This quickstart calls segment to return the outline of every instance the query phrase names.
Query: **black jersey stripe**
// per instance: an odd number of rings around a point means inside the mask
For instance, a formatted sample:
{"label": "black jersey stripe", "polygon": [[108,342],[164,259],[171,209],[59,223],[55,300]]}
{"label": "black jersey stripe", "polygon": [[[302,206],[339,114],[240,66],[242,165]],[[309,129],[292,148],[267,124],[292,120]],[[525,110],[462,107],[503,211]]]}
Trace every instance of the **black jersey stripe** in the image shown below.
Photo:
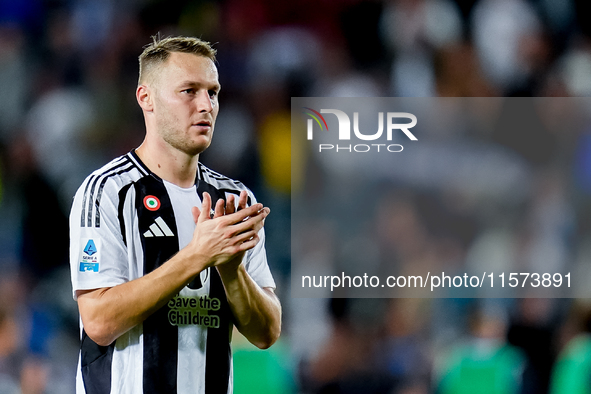
{"label": "black jersey stripe", "polygon": [[[81,213],[81,227],[85,227],[85,213],[86,207],[87,195],[89,188],[90,185],[93,179],[97,176],[99,176],[109,171],[112,167],[109,167],[99,174],[95,174],[89,177],[85,189],[83,196],[82,208]],[[125,157],[120,157],[113,162],[113,165],[119,164],[121,161],[125,160]]]}
{"label": "black jersey stripe", "polygon": [[108,346],[101,346],[95,343],[83,329],[82,333],[80,358],[81,356],[81,372],[86,394],[111,394],[112,367],[112,361],[115,342]]}
{"label": "black jersey stripe", "polygon": [[118,218],[120,225],[121,234],[125,245],[127,246],[127,242],[125,222],[124,211],[124,207],[127,194],[133,184],[134,183],[129,183],[120,190],[118,194],[119,199],[118,210]]}
{"label": "black jersey stripe", "polygon": [[[93,205],[94,195],[98,181],[104,176],[115,171],[117,169],[128,164],[129,161],[126,157],[123,161],[100,174],[93,175],[94,180],[91,187],[89,191],[88,210],[87,215],[87,227],[92,227],[92,211]],[[83,211],[83,219],[84,217],[84,209]]]}
{"label": "black jersey stripe", "polygon": [[130,162],[131,166],[123,169],[115,173],[110,174],[104,177],[100,185],[97,193],[97,197],[95,201],[95,227],[100,227],[100,203],[103,189],[108,179],[114,176],[118,176],[122,174],[130,171],[136,168],[134,164]]}
{"label": "black jersey stripe", "polygon": [[[227,394],[229,384],[231,364],[231,349],[230,345],[231,337],[232,317],[222,281],[216,269],[210,269],[210,289],[209,294],[210,298],[216,298],[220,300],[221,306],[217,313],[220,319],[220,323],[218,328],[211,327],[207,329],[205,372],[205,394]],[[225,199],[225,194],[214,186],[204,181],[198,181],[197,186],[197,191],[201,199],[203,199],[203,193],[208,192],[214,201],[220,199]]]}
{"label": "black jersey stripe", "polygon": [[[175,394],[177,390],[178,343],[178,330],[177,326],[170,324],[168,315],[170,310],[169,305],[165,305],[146,319],[143,323],[143,394],[155,394],[160,393]],[[179,249],[178,235],[176,233],[177,226],[170,198],[163,182],[152,176],[145,176],[133,184],[136,192],[135,205],[137,212],[139,234],[144,234],[159,216],[171,229],[175,229],[175,235],[164,237],[148,237],[140,236],[144,257],[144,275],[156,269],[172,257]],[[155,196],[159,199],[161,206],[155,211],[148,210],[143,203],[144,198],[149,195]]]}

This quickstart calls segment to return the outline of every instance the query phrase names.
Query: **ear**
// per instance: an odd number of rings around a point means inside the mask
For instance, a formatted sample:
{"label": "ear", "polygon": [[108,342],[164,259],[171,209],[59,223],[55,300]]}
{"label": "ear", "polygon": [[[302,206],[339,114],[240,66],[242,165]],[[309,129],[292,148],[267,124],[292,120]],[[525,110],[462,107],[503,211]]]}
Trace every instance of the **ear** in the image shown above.
{"label": "ear", "polygon": [[139,85],[136,90],[136,98],[140,107],[141,107],[143,111],[148,112],[153,112],[153,93],[151,89],[146,85]]}

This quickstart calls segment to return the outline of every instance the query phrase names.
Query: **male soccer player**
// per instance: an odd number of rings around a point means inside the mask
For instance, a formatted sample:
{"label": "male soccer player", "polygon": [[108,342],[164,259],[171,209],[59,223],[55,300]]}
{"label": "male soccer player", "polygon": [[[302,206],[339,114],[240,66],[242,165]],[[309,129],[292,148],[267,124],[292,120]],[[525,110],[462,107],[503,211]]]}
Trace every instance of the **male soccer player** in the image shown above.
{"label": "male soccer player", "polygon": [[270,210],[259,203],[245,186],[213,171],[199,163],[199,156],[210,144],[218,111],[219,84],[214,51],[208,43],[195,38],[174,37],[154,40],[140,56],[140,73],[136,97],[145,117],[146,135],[141,146],[92,173],[77,191],[70,216],[71,238],[71,269],[74,297],[78,302],[81,319],[81,347],[77,379],[77,393],[109,393],[232,393],[232,371],[230,342],[233,323],[256,347],[265,348],[273,344],[280,334],[281,306],[273,290],[275,285],[267,264],[264,243],[263,223]]}

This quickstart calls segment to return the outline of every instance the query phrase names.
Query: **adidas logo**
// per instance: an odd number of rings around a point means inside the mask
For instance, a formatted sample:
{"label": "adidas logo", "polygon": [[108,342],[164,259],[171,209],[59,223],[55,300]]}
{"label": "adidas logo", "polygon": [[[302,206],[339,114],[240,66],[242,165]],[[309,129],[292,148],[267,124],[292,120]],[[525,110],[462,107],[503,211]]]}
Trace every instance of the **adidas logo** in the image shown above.
{"label": "adidas logo", "polygon": [[174,234],[163,219],[160,217],[156,218],[154,223],[150,226],[148,231],[144,232],[144,237],[163,237],[174,236]]}

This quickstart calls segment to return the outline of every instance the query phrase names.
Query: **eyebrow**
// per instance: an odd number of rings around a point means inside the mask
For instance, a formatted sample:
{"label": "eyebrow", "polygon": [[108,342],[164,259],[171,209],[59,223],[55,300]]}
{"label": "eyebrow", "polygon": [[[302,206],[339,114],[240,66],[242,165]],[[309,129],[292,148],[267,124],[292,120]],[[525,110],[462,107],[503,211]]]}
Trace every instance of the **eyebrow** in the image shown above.
{"label": "eyebrow", "polygon": [[[183,86],[198,87],[205,86],[206,84],[188,80],[179,84],[179,86]],[[216,83],[209,89],[213,89],[217,91],[221,90],[221,86],[219,83]]]}

